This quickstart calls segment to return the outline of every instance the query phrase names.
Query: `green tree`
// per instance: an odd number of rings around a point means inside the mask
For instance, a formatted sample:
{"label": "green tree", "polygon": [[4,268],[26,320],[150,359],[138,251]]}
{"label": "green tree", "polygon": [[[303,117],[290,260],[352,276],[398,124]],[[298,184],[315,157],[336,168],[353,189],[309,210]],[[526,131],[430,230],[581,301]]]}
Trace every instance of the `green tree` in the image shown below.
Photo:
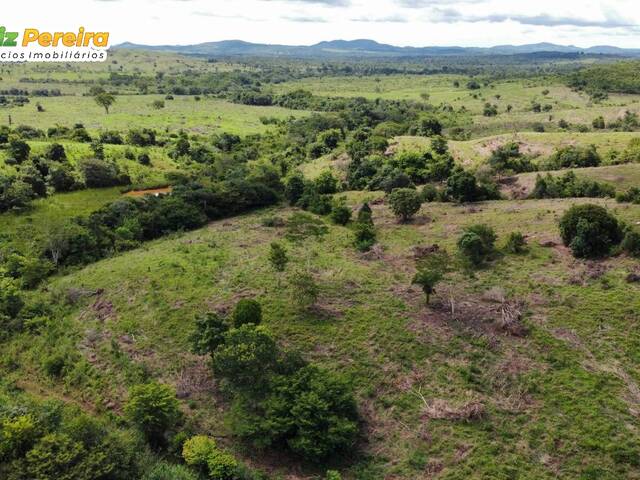
{"label": "green tree", "polygon": [[419,210],[421,206],[421,200],[417,190],[406,188],[394,189],[389,196],[389,201],[391,208],[394,213],[402,222],[406,222],[412,218]]}
{"label": "green tree", "polygon": [[262,308],[259,302],[253,299],[241,299],[236,305],[232,315],[234,328],[238,328],[245,324],[250,324],[259,325],[262,320]]}
{"label": "green tree", "polygon": [[250,439],[258,446],[272,446],[284,443],[295,453],[310,461],[318,462],[338,453],[353,449],[358,431],[358,417],[355,403],[351,390],[343,379],[331,373],[311,366],[301,368],[291,375],[280,375],[273,377],[269,393],[260,399],[256,409],[245,410],[234,416],[233,427],[235,432]]}
{"label": "green tree", "polygon": [[592,204],[575,205],[567,210],[561,218],[559,223],[560,233],[564,245],[570,247],[574,256],[592,258],[608,255],[613,247],[619,244],[623,238],[623,232],[619,222],[606,208]]}
{"label": "green tree", "polygon": [[430,302],[430,297],[435,291],[435,287],[442,279],[444,275],[442,271],[430,269],[420,269],[415,275],[412,282],[414,284],[420,285],[426,297],[427,306]]}
{"label": "green tree", "polygon": [[212,363],[214,373],[225,380],[235,391],[242,391],[257,392],[263,390],[269,374],[276,365],[278,351],[276,343],[270,333],[264,327],[247,324],[240,327],[229,330],[225,335],[224,343],[213,352]]}
{"label": "green tree", "polygon": [[125,405],[125,412],[127,416],[134,424],[138,426],[152,446],[162,446],[165,442],[165,434],[176,425],[181,418],[181,413],[174,389],[170,386],[156,383],[150,383],[132,387],[129,392],[129,398]]}
{"label": "green tree", "polygon": [[97,104],[105,109],[106,114],[110,113],[109,112],[109,108],[114,104],[116,100],[115,96],[107,92],[103,91],[94,95],[94,99]]}

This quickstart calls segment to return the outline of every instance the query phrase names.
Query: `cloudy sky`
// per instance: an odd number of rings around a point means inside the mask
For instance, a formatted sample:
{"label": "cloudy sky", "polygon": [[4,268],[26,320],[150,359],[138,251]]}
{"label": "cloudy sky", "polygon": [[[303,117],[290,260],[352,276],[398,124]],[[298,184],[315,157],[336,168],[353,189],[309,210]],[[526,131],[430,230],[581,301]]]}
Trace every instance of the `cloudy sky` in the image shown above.
{"label": "cloudy sky", "polygon": [[2,25],[19,30],[28,27],[57,31],[77,29],[81,24],[89,30],[110,31],[112,45],[126,41],[150,44],[187,44],[227,39],[238,39],[255,42],[307,45],[324,40],[370,38],[380,42],[403,46],[456,45],[463,46],[484,46],[532,43],[547,41],[584,47],[602,44],[640,48],[640,0],[408,0],[77,0],[24,0],[3,11]]}

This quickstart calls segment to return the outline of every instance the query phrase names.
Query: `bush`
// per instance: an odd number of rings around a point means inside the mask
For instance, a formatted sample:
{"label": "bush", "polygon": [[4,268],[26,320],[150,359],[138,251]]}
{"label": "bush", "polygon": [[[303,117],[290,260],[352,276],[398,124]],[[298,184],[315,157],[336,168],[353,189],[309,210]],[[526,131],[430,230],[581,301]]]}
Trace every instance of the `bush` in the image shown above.
{"label": "bush", "polygon": [[12,137],[9,141],[8,153],[10,157],[15,159],[18,163],[22,163],[28,159],[31,149],[28,143],[16,137]]}
{"label": "bush", "polygon": [[164,462],[160,462],[155,465],[141,480],[198,480],[198,476],[186,467],[182,465],[174,465]]}
{"label": "bush", "polygon": [[636,231],[637,230],[628,229],[625,234],[623,239],[621,243],[621,249],[625,252],[634,257],[640,257],[640,232]]}
{"label": "bush", "polygon": [[164,445],[166,432],[174,427],[181,418],[181,414],[175,394],[175,390],[169,386],[156,383],[133,386],[129,392],[129,398],[126,403],[124,409],[127,416],[134,424],[138,426],[152,446]]}
{"label": "bush", "polygon": [[564,245],[572,249],[574,256],[591,258],[608,255],[613,247],[619,244],[622,240],[622,230],[617,219],[604,208],[600,206],[591,204],[572,206],[561,218],[559,224],[560,232]]}
{"label": "bush", "polygon": [[339,225],[346,225],[351,219],[352,214],[351,209],[344,204],[340,203],[333,206],[330,216],[333,222]]}
{"label": "bush", "polygon": [[509,172],[518,173],[534,171],[535,167],[529,158],[521,154],[519,144],[515,142],[510,142],[501,146],[494,150],[488,160],[488,162],[492,169],[497,172]]}
{"label": "bush", "polygon": [[587,179],[578,178],[572,170],[561,176],[553,176],[549,173],[545,176],[537,175],[535,185],[530,197],[539,199],[546,198],[569,198],[592,197],[615,197],[615,189],[612,185]]}
{"label": "bush", "polygon": [[463,233],[457,243],[459,251],[465,260],[475,266],[481,265],[485,261],[491,257],[495,251],[495,244],[496,236],[494,230],[489,226],[482,224],[477,224],[464,229]]}
{"label": "bush", "polygon": [[285,182],[285,197],[291,205],[297,204],[300,199],[303,195],[305,190],[305,184],[303,176],[299,173],[295,173],[288,178]]}
{"label": "bush", "polygon": [[292,299],[301,309],[309,308],[316,303],[319,293],[319,289],[312,274],[305,271],[300,270],[293,272],[289,280],[291,288]]}
{"label": "bush", "polygon": [[587,147],[577,146],[569,146],[558,148],[544,164],[545,169],[553,170],[567,168],[582,168],[599,166],[602,160],[593,144]]}
{"label": "bush", "polygon": [[640,187],[633,187],[623,193],[619,193],[616,197],[617,202],[627,202],[636,204],[640,204]]}
{"label": "bush", "polygon": [[320,194],[332,194],[337,192],[337,188],[338,182],[337,180],[330,171],[324,171],[315,179],[314,183],[316,191]]}
{"label": "bush", "polygon": [[233,480],[237,478],[236,475],[239,466],[237,460],[229,453],[218,450],[215,450],[209,457],[207,461],[207,465],[210,479],[215,480]]}
{"label": "bush", "polygon": [[423,186],[421,193],[421,198],[422,202],[433,202],[437,200],[439,195],[438,189],[432,184],[428,184]]}
{"label": "bush", "polygon": [[234,327],[238,328],[245,324],[250,324],[259,325],[262,320],[262,309],[260,303],[253,299],[241,299],[236,305],[232,317]]}
{"label": "bush", "polygon": [[45,158],[52,161],[59,162],[66,161],[67,158],[65,149],[63,145],[56,143],[52,143],[47,149],[45,154]]}
{"label": "bush", "polygon": [[16,317],[22,309],[24,305],[24,301],[17,280],[4,276],[2,268],[0,271],[0,317],[4,315],[11,318]]}
{"label": "bush", "polygon": [[402,188],[393,190],[389,196],[389,200],[390,206],[395,215],[403,222],[407,222],[409,220],[420,210],[421,204],[420,196],[415,189]]}
{"label": "bush", "polygon": [[273,268],[278,272],[282,272],[284,271],[289,260],[286,250],[282,245],[274,241],[270,246],[269,261]]}
{"label": "bush", "polygon": [[79,189],[83,186],[76,178],[75,171],[69,164],[63,164],[62,165],[54,166],[50,168],[47,180],[50,186],[53,187],[56,192],[67,192]]}
{"label": "bush", "polygon": [[224,343],[224,336],[229,328],[226,322],[219,317],[219,315],[213,312],[209,312],[196,318],[196,327],[190,338],[193,352],[200,355],[211,354],[221,345]]}
{"label": "bush", "polygon": [[213,453],[217,451],[217,445],[214,439],[210,437],[202,435],[196,435],[185,441],[182,450],[182,456],[186,464],[194,467],[202,472],[206,471],[208,459]]}
{"label": "bush", "polygon": [[524,236],[521,232],[511,232],[507,239],[505,246],[505,251],[512,254],[518,254],[526,252],[526,240]]}
{"label": "bush", "polygon": [[151,164],[151,160],[149,154],[143,152],[139,154],[137,160],[140,165],[146,166],[150,166]]}
{"label": "bush", "polygon": [[113,163],[106,162],[98,159],[86,159],[81,162],[79,167],[84,177],[85,183],[88,188],[97,188],[128,184],[130,181],[127,177],[121,176],[118,167]]}
{"label": "bush", "polygon": [[474,175],[470,172],[466,171],[460,167],[456,167],[447,181],[447,185],[444,194],[445,197],[455,200],[457,202],[473,202],[487,200],[500,199],[500,194],[495,185],[479,185]]}
{"label": "bush", "polygon": [[376,241],[376,233],[375,228],[373,224],[368,222],[357,222],[355,226],[355,236],[354,245],[357,250],[363,252],[370,250]]}

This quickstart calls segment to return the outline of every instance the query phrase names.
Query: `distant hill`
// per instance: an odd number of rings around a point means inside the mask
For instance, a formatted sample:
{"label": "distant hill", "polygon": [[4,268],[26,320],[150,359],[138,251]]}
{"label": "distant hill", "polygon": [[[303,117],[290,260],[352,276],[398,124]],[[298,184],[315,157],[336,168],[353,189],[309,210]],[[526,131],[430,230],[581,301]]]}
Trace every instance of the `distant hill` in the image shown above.
{"label": "distant hill", "polygon": [[401,47],[380,43],[366,38],[356,40],[341,40],[325,41],[308,46],[273,45],[252,43],[239,40],[229,40],[188,45],[164,45],[158,46],[135,44],[127,42],[116,46],[118,48],[139,49],[174,52],[178,53],[221,56],[282,56],[295,57],[370,56],[429,56],[452,55],[510,55],[546,52],[553,53],[582,53],[594,55],[615,55],[631,57],[640,56],[640,49],[624,49],[612,46],[596,46],[585,48],[544,43],[521,45],[502,45],[486,48],[449,46]]}

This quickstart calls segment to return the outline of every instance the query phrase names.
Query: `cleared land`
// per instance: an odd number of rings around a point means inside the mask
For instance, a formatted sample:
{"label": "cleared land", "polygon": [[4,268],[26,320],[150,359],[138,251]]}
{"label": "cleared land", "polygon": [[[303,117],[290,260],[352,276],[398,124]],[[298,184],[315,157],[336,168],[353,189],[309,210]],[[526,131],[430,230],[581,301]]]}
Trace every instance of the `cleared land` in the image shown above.
{"label": "cleared land", "polygon": [[[49,395],[74,397],[88,409],[121,408],[126,386],[139,381],[141,369],[192,394],[186,411],[201,428],[223,434],[226,429],[219,410],[225,406],[202,359],[188,353],[188,339],[196,312],[228,309],[241,297],[256,297],[263,303],[265,322],[283,345],[299,350],[316,363],[346,373],[355,386],[369,441],[361,445],[363,453],[346,472],[357,478],[431,478],[434,472],[447,479],[503,478],[516,470],[522,478],[582,477],[593,471],[619,472],[620,478],[638,478],[637,471],[615,461],[617,451],[640,438],[632,426],[640,404],[636,353],[640,339],[634,328],[640,309],[639,287],[626,284],[623,279],[636,264],[622,257],[596,263],[575,261],[563,246],[541,247],[541,242],[558,241],[555,221],[573,201],[486,202],[470,208],[439,204],[424,205],[415,224],[399,225],[384,205],[373,206],[381,244],[377,254],[361,256],[352,249],[350,230],[335,226],[320,241],[309,239],[300,244],[287,243],[295,265],[306,265],[322,288],[315,311],[303,315],[293,308],[290,295],[267,264],[268,246],[284,232],[260,225],[264,215],[290,216],[290,210],[271,210],[212,224],[205,229],[148,244],[144,248],[98,263],[54,280],[48,288],[52,302],[60,302],[71,289],[100,293],[63,307],[69,343],[58,348],[82,348],[78,371],[61,385],[52,385],[39,373],[38,360],[50,347],[43,338],[17,337],[7,347],[21,366],[19,385],[48,384]],[[502,240],[510,231],[523,229],[532,249],[525,255],[505,256],[472,278],[454,273],[439,290],[432,306],[427,308],[420,290],[409,285],[414,271],[413,246],[437,244],[451,251],[462,226],[485,222],[494,226]],[[515,336],[500,330],[494,319],[502,297],[521,305],[528,334]],[[629,222],[639,218],[640,206],[621,206],[600,200]],[[350,203],[381,197],[380,193],[349,193]],[[260,461],[283,474],[291,474],[298,466],[284,467],[265,458]],[[229,443],[238,455],[256,460],[256,453]]]}

